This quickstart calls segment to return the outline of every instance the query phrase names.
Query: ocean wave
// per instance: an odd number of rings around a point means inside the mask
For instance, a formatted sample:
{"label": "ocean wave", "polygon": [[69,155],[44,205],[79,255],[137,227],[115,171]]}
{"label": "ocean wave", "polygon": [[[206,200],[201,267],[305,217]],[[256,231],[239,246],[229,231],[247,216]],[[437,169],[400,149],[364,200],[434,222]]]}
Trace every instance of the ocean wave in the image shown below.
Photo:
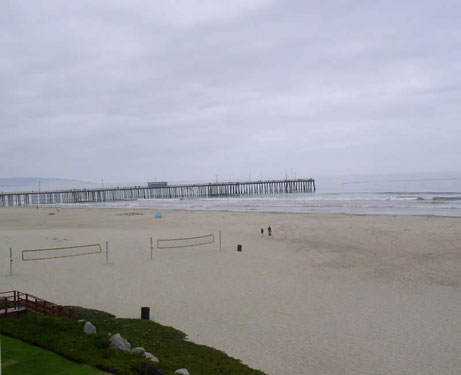
{"label": "ocean wave", "polygon": [[461,195],[461,192],[457,191],[447,191],[449,192],[442,191],[444,192],[438,191],[385,191],[381,192],[373,193],[371,194],[388,195],[414,195],[418,196],[425,195],[437,195],[441,194],[446,195]]}
{"label": "ocean wave", "polygon": [[421,192],[394,192],[386,194],[376,192],[360,193],[332,193],[284,194],[256,196],[220,197],[205,198],[201,197],[194,198],[142,199],[134,201],[109,202],[83,205],[81,206],[135,209],[152,209],[157,211],[166,210],[208,210],[276,212],[317,213],[384,214],[430,215],[449,216],[461,216],[461,192],[453,193],[437,192],[433,193]]}
{"label": "ocean wave", "polygon": [[437,196],[432,198],[433,201],[461,201],[461,196],[449,197],[439,196]]}

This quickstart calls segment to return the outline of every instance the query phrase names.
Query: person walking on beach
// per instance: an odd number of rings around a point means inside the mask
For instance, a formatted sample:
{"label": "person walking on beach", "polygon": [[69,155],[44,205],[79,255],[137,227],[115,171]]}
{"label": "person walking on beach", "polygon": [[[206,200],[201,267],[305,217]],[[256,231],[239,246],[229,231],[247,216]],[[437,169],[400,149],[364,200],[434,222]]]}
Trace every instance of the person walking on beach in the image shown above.
{"label": "person walking on beach", "polygon": [[263,237],[264,233],[264,229],[262,227],[260,233],[261,231],[261,237]]}
{"label": "person walking on beach", "polygon": [[268,230],[268,235],[271,236],[272,232],[271,226],[269,226],[267,230]]}

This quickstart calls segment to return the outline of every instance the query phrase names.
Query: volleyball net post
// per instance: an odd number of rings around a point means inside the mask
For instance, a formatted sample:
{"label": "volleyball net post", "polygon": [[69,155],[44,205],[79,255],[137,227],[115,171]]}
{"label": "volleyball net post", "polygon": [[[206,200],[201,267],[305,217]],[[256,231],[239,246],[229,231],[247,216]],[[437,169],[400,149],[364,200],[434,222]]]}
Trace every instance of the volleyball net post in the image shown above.
{"label": "volleyball net post", "polygon": [[153,258],[153,239],[154,238],[150,237],[150,251],[151,261]]}
{"label": "volleyball net post", "polygon": [[108,265],[109,251],[109,244],[107,240],[106,242],[106,265]]}
{"label": "volleyball net post", "polygon": [[10,248],[9,251],[9,258],[10,272],[10,276],[14,275],[13,274],[12,266],[13,266],[12,248]]}

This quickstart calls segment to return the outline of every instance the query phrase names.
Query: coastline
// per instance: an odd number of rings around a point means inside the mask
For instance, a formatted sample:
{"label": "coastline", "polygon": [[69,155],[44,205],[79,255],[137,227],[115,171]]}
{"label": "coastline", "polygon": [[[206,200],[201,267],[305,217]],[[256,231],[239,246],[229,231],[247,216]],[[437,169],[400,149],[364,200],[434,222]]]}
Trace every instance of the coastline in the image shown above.
{"label": "coastline", "polygon": [[[38,209],[47,209],[55,213],[57,209],[74,210],[80,209],[89,210],[118,210],[123,212],[130,211],[142,211],[153,214],[157,212],[198,212],[205,213],[209,212],[213,213],[246,214],[264,214],[287,215],[296,215],[317,216],[321,217],[328,216],[359,216],[382,217],[419,217],[442,218],[448,218],[461,220],[461,216],[453,215],[426,213],[383,213],[375,212],[371,213],[365,212],[361,213],[353,212],[322,212],[308,211],[304,212],[294,211],[260,210],[250,209],[246,210],[228,209],[192,209],[170,208],[159,208],[157,209],[149,207],[124,207],[104,205],[98,206],[94,206],[83,204],[72,204],[64,205],[40,205]],[[37,210],[36,206],[16,206],[14,207],[0,207],[0,209],[6,210],[8,209],[17,210],[26,209]]]}
{"label": "coastline", "polygon": [[[108,311],[122,317],[137,317],[141,306],[150,306],[152,319],[186,332],[192,341],[216,347],[269,374],[283,374],[423,373],[457,374],[461,369],[458,349],[461,345],[461,248],[461,218],[423,215],[389,215],[237,211],[161,210],[163,219],[154,219],[155,209],[62,207],[58,213],[55,207],[0,208],[0,240],[4,248],[0,266],[1,288],[23,290],[62,304],[74,304]],[[105,265],[104,254],[33,262],[20,262],[19,249],[74,245],[109,241],[109,266]],[[216,245],[167,251],[155,250],[151,262],[149,238],[171,238],[216,233],[222,230],[222,253]],[[8,277],[7,249],[14,248],[13,277]],[[274,236],[261,238],[258,230],[271,225]],[[237,244],[243,244],[243,253],[236,252]],[[143,214],[130,216],[129,211]]]}
{"label": "coastline", "polygon": [[173,210],[247,212],[277,212],[300,213],[334,213],[380,215],[427,215],[461,217],[461,193],[451,199],[442,198],[442,192],[435,197],[422,199],[414,196],[397,197],[387,194],[387,197],[369,197],[365,194],[353,195],[332,196],[327,194],[282,196],[282,197],[269,196],[263,197],[240,197],[196,199],[146,199],[88,204],[77,204],[83,208],[105,208]]}

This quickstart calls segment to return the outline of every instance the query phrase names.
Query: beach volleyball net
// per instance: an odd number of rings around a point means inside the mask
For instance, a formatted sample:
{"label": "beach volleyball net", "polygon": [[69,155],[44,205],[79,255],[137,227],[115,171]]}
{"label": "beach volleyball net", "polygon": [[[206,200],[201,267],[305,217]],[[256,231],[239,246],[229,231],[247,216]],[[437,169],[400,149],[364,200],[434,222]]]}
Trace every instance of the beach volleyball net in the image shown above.
{"label": "beach volleyball net", "polygon": [[215,238],[214,234],[210,234],[206,235],[193,237],[180,238],[168,239],[157,239],[157,249],[163,249],[182,248],[198,246],[212,244],[215,242]]}
{"label": "beach volleyball net", "polygon": [[87,245],[73,246],[53,248],[38,249],[22,250],[22,260],[25,261],[48,260],[51,259],[71,257],[102,253],[102,248],[100,244],[91,244]]}

